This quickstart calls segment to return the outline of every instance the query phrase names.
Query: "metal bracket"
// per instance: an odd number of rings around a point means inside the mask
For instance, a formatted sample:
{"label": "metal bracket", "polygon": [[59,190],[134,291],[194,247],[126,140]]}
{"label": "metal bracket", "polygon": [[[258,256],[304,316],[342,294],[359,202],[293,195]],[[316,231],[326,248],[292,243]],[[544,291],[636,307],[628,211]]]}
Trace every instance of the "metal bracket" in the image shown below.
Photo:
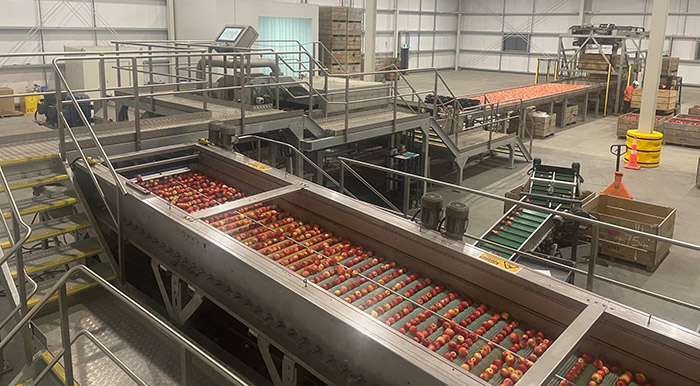
{"label": "metal bracket", "polygon": [[169,295],[164,284],[159,262],[151,259],[151,265],[161,296],[166,307],[166,310],[171,321],[178,326],[182,326],[193,314],[203,302],[203,298],[201,294],[195,292],[189,300],[186,300],[187,290],[187,284],[171,272],[171,290]]}
{"label": "metal bracket", "polygon": [[257,337],[258,347],[266,366],[274,386],[295,386],[297,382],[296,362],[285,354],[282,363],[282,377],[279,373],[269,351],[270,343],[262,337],[258,335]]}

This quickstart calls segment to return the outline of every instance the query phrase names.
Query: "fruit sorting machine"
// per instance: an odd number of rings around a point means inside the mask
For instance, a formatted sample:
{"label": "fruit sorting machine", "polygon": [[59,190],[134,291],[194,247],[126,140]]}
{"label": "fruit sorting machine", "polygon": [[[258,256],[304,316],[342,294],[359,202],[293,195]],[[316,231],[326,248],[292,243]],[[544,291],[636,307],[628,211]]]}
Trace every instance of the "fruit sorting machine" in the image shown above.
{"label": "fruit sorting machine", "polygon": [[[160,272],[168,272],[243,324],[256,337],[262,353],[271,345],[284,354],[284,363],[302,367],[325,384],[390,385],[575,385],[594,384],[639,385],[697,385],[700,337],[693,332],[544,275],[374,207],[222,149],[193,144],[131,153],[111,159],[128,191],[121,199],[121,226],[126,242],[143,253]],[[86,168],[91,166],[111,205],[116,204],[116,185],[105,166],[77,164],[76,177],[91,202],[97,200]],[[91,206],[99,218],[104,218],[98,205]],[[278,371],[274,364],[267,367],[272,373]]]}

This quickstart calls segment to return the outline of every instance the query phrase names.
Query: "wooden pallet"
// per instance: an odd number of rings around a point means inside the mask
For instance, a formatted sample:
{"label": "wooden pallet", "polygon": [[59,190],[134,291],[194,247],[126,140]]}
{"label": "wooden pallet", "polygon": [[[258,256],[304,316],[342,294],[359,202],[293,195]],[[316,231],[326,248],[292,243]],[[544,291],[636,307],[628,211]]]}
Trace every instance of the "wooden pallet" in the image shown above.
{"label": "wooden pallet", "polygon": [[16,112],[6,112],[0,113],[0,118],[4,118],[21,116],[24,115],[23,113],[19,111],[14,111]]}

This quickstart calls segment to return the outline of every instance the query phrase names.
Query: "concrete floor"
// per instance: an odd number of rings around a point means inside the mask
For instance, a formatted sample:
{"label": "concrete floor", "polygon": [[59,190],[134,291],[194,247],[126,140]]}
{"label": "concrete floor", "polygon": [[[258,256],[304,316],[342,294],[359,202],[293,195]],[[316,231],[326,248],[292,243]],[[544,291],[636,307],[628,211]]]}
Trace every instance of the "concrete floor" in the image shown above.
{"label": "concrete floor", "polygon": [[[634,199],[677,208],[674,238],[700,245],[697,219],[700,215],[700,190],[695,185],[700,149],[666,145],[662,149],[661,167],[637,171],[625,170],[624,182]],[[584,179],[583,188],[597,192],[604,190],[612,181],[615,167],[615,158],[609,151],[610,145],[625,142],[616,137],[617,116],[596,119],[590,114],[587,122],[562,129],[558,128],[555,135],[543,140],[534,139],[533,156],[541,158],[545,164],[566,166],[579,161]],[[631,265],[606,261],[608,268],[597,264],[595,273],[700,306],[700,253],[674,246],[662,264],[652,273]],[[466,166],[463,185],[500,195],[526,181],[529,164],[520,159],[513,170],[507,169],[507,156],[498,156]],[[594,288],[595,292],[693,330],[699,330],[700,313],[615,286],[597,282]],[[456,95],[531,84],[534,77],[527,75],[477,71],[449,71],[441,73]],[[488,230],[503,212],[503,202],[437,188],[447,201],[457,200],[467,203],[471,209],[468,234],[479,235]],[[456,168],[451,162],[433,162],[431,172],[433,177],[453,183],[456,179]],[[425,89],[433,87],[433,74],[419,73],[408,76],[415,88]],[[695,104],[700,104],[700,89],[686,88],[683,92],[683,111]],[[585,286],[585,277],[577,278],[577,285]]]}

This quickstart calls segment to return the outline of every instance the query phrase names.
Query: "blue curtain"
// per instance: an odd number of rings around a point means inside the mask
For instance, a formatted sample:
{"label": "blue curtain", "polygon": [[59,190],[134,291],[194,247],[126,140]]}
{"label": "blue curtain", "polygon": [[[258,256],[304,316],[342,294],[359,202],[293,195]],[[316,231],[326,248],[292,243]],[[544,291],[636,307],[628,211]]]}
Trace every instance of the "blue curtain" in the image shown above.
{"label": "blue curtain", "polygon": [[[311,52],[312,48],[312,33],[311,29],[312,23],[312,18],[259,17],[258,25],[260,41],[271,40],[295,40],[301,43],[305,47],[307,51]],[[300,68],[298,55],[281,55],[288,66],[280,62],[281,71],[286,75],[293,76],[297,76],[293,70],[298,71]],[[258,48],[270,48],[278,52],[291,51],[298,51],[298,44],[291,42],[258,42]],[[302,56],[303,65],[300,67],[304,69],[308,67],[308,57]]]}

